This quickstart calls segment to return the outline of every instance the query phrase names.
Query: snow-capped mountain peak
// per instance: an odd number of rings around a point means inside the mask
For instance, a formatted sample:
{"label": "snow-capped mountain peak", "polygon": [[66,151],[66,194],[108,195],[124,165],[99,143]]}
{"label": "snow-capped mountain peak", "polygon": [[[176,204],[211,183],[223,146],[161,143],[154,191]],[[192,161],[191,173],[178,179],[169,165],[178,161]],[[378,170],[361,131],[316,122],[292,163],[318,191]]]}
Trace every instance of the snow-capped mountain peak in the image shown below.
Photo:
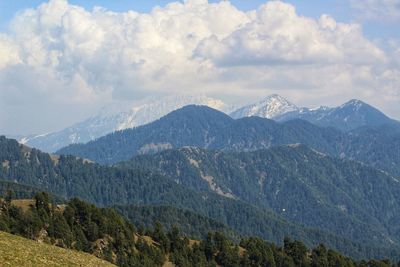
{"label": "snow-capped mountain peak", "polygon": [[366,106],[367,106],[367,104],[360,100],[356,99],[352,99],[340,106],[340,108],[352,107],[355,111],[359,110],[361,107]]}
{"label": "snow-capped mountain peak", "polygon": [[223,111],[229,110],[231,108],[229,106],[220,100],[212,98],[205,96],[197,96],[180,95],[176,96],[168,96],[164,98],[156,100],[143,104],[132,107],[127,111],[117,112],[118,122],[114,130],[121,130],[138,126],[149,123],[165,115],[170,112],[190,104],[205,105],[218,110]]}
{"label": "snow-capped mountain peak", "polygon": [[400,124],[400,123],[388,117],[379,110],[360,100],[353,99],[337,107],[332,107],[322,106],[315,108],[308,108],[306,107],[298,108],[284,98],[278,95],[271,95],[265,99],[252,105],[246,106],[235,111],[230,115],[234,118],[239,118],[251,116],[256,116],[273,119],[279,122],[282,122],[295,119],[305,120],[322,127],[333,127],[343,131],[349,131],[364,126],[377,126],[385,124],[396,125],[397,128]]}
{"label": "snow-capped mountain peak", "polygon": [[274,94],[267,97],[261,101],[257,103],[250,105],[244,107],[230,114],[234,118],[239,118],[244,117],[257,116],[271,119],[275,119],[281,115],[291,112],[298,111],[299,109],[298,107],[283,97],[276,94]]}

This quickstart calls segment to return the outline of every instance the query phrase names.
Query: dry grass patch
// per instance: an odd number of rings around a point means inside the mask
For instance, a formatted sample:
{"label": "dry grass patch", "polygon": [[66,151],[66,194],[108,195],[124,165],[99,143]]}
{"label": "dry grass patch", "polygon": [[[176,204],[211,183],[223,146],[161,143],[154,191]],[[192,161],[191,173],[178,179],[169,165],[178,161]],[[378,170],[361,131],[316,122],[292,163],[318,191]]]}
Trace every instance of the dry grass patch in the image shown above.
{"label": "dry grass patch", "polygon": [[35,266],[39,267],[43,266],[70,266],[101,267],[116,266],[112,264],[97,258],[95,256],[85,253],[74,251],[36,242],[28,239],[2,232],[0,232],[0,266],[30,267]]}
{"label": "dry grass patch", "polygon": [[30,206],[35,206],[35,200],[33,199],[15,199],[11,201],[11,204],[22,209],[23,212],[25,212],[29,210]]}
{"label": "dry grass patch", "polygon": [[[31,206],[35,206],[35,200],[33,199],[16,199],[11,201],[11,204],[22,209],[23,213],[24,212],[28,211]],[[65,209],[67,205],[63,204],[59,204],[61,205],[55,205],[55,211],[58,212],[64,212]],[[52,207],[53,206],[49,207],[52,208]]]}

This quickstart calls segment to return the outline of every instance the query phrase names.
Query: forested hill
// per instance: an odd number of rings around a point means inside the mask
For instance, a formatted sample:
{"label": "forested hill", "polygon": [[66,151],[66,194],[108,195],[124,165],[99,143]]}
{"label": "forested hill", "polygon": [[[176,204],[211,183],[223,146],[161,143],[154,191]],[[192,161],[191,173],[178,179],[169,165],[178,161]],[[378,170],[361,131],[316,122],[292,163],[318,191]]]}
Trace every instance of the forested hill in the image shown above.
{"label": "forested hill", "polygon": [[161,222],[166,229],[170,230],[175,226],[179,226],[181,232],[187,236],[194,239],[205,238],[209,232],[219,232],[223,233],[232,240],[238,240],[240,236],[238,233],[226,225],[218,221],[209,218],[189,210],[172,206],[160,205],[128,205],[122,206],[114,206],[112,207],[140,228],[151,227],[155,221]]}
{"label": "forested hill", "polygon": [[57,154],[69,154],[89,159],[102,164],[110,164],[129,159],[138,154],[149,154],[172,148],[179,148],[185,146],[194,146],[202,148],[239,151],[256,150],[286,144],[302,143],[321,152],[336,156],[345,157],[363,162],[386,171],[396,176],[400,176],[400,128],[390,125],[386,125],[374,127],[364,127],[344,133],[334,128],[325,128],[316,126],[306,121],[300,120],[294,120],[281,123],[257,117],[251,117],[234,120],[223,113],[205,106],[186,106],[167,115],[159,120],[144,126],[113,133],[86,144],[72,145],[58,151]]}
{"label": "forested hill", "polygon": [[[179,228],[175,227],[168,231],[157,221],[152,228],[136,230],[135,226],[110,209],[101,209],[77,199],[70,200],[62,209],[54,209],[50,203],[46,193],[40,193],[35,196],[33,204],[25,211],[11,203],[9,199],[0,201],[0,231],[10,232],[28,238],[62,247],[90,253],[100,258],[121,266],[153,267],[170,265],[181,266],[217,266],[226,267],[285,266],[289,267],[300,266],[346,266],[353,267],[374,266],[391,267],[390,260],[355,261],[321,245],[310,250],[301,242],[285,238],[282,248],[256,237],[245,238],[235,243],[219,232],[209,233],[203,240],[191,240],[181,234]],[[33,248],[28,247],[24,252],[17,255],[9,246],[11,242],[18,246],[23,240],[0,232],[1,239],[7,241],[0,249],[0,258],[7,265],[25,256],[26,252]],[[47,248],[35,251],[40,254],[40,262],[47,259],[53,259],[48,264],[61,265],[80,261],[78,259],[65,259],[65,251]],[[37,255],[32,256],[36,258],[25,258],[24,264],[31,262],[33,266],[38,264]],[[87,264],[97,262],[86,255]],[[69,254],[77,256],[78,252]],[[61,254],[57,258],[56,253]],[[26,240],[24,244],[29,244]]]}
{"label": "forested hill", "polygon": [[139,166],[144,166],[150,169],[155,169],[178,183],[197,190],[206,190],[254,204],[258,206],[270,208],[288,220],[301,223],[313,227],[320,227],[365,243],[369,243],[377,237],[386,238],[389,243],[399,244],[400,236],[400,228],[396,222],[400,220],[400,185],[399,180],[383,172],[360,163],[343,159],[334,158],[313,150],[303,145],[289,145],[251,152],[224,152],[207,150],[190,147],[177,150],[169,150],[153,155],[136,156],[133,160],[119,164],[124,168]]}
{"label": "forested hill", "polygon": [[180,147],[190,145],[201,147],[206,147],[210,145],[215,137],[227,127],[232,124],[234,120],[225,114],[205,106],[198,106],[190,105],[173,112],[152,123],[132,129],[116,132],[89,143],[88,146],[80,145],[72,145],[58,151],[57,154],[63,154],[80,155],[99,163],[113,163],[131,158],[135,154],[156,152],[170,148]]}
{"label": "forested hill", "polygon": [[52,157],[35,149],[30,150],[14,141],[0,136],[0,176],[5,179],[37,187],[65,198],[78,197],[99,205],[168,205],[189,210],[210,218],[226,225],[242,235],[256,235],[273,242],[281,242],[286,235],[303,241],[308,245],[312,246],[322,243],[356,257],[377,257],[392,255],[391,251],[387,249],[379,249],[375,247],[387,247],[394,244],[388,242],[386,238],[369,239],[365,238],[364,245],[340,236],[318,229],[310,229],[300,225],[286,221],[266,208],[256,207],[239,200],[219,195],[215,193],[197,191],[176,183],[168,178],[149,170],[139,169],[121,168],[102,166],[69,156]]}

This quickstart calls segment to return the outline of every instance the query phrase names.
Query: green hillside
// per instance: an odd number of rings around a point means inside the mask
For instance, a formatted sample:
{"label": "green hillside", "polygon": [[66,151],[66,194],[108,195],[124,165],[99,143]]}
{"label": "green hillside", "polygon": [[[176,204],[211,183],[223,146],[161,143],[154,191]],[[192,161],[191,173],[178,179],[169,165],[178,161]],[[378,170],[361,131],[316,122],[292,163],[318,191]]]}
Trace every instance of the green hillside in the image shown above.
{"label": "green hillside", "polygon": [[65,249],[58,247],[38,242],[14,235],[3,232],[0,231],[0,266],[14,266],[16,267],[33,266],[39,267],[42,266],[83,266],[89,267],[90,266],[96,267],[107,266],[116,266],[92,255],[72,250]]}
{"label": "green hillside", "polygon": [[[322,243],[355,258],[379,258],[383,257],[396,258],[397,253],[393,253],[386,248],[382,250],[375,247],[388,247],[388,240],[378,236],[373,244],[368,238],[363,243],[352,240],[348,236],[338,235],[322,229],[311,229],[300,224],[293,223],[285,220],[268,208],[255,206],[240,200],[223,196],[213,192],[198,191],[182,185],[150,170],[146,170],[144,165],[139,169],[109,167],[83,161],[72,156],[60,156],[55,162],[50,155],[34,149],[28,151],[14,140],[0,137],[0,177],[12,181],[33,186],[60,196],[67,199],[78,197],[100,206],[129,205],[139,205],[172,206],[191,211],[219,222],[227,226],[236,232],[244,236],[257,236],[278,244],[287,236],[304,242],[307,246],[312,247]],[[80,245],[85,246],[85,242]]]}
{"label": "green hillside", "polygon": [[251,152],[222,152],[190,147],[177,150],[169,150],[153,155],[138,156],[128,162],[119,164],[122,168],[139,166],[157,170],[177,183],[196,190],[206,190],[256,205],[263,208],[270,208],[276,213],[288,220],[312,227],[322,228],[365,244],[376,246],[386,245],[391,247],[400,244],[400,231],[399,226],[396,222],[400,220],[400,214],[396,211],[400,210],[400,186],[398,180],[383,172],[360,163],[343,159],[334,158],[311,149],[304,145],[289,145]]}

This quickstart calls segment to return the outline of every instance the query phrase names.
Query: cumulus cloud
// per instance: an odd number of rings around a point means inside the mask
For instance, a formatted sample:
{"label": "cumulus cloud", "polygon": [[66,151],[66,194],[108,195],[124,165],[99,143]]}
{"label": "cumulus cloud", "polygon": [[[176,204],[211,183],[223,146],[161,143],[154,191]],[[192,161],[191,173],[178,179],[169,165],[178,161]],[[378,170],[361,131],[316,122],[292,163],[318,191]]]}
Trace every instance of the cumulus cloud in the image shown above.
{"label": "cumulus cloud", "polygon": [[359,17],[363,19],[370,20],[377,20],[396,21],[400,20],[400,0],[350,0],[351,5],[357,12]]}
{"label": "cumulus cloud", "polygon": [[298,16],[293,6],[276,2],[270,2],[260,7],[254,14],[251,22],[240,28],[224,39],[220,40],[215,36],[204,40],[200,43],[197,53],[200,57],[209,58],[222,65],[252,65],[259,64],[263,65],[278,64],[310,64],[317,63],[321,64],[342,63],[362,64],[385,60],[384,53],[363,37],[359,26],[338,23],[330,16],[324,15],[318,20]]}
{"label": "cumulus cloud", "polygon": [[[132,11],[117,13],[98,7],[90,11],[62,0],[52,0],[34,9],[29,9],[19,13],[13,19],[9,33],[0,34],[0,131],[9,128],[18,131],[39,131],[44,128],[53,130],[83,118],[107,102],[128,99],[139,99],[148,95],[183,93],[216,95],[227,100],[234,97],[250,101],[273,92],[281,94],[305,104],[336,104],[349,98],[359,97],[381,106],[392,106],[400,100],[398,75],[399,69],[392,56],[364,37],[360,25],[340,23],[328,15],[322,15],[318,20],[298,15],[294,6],[278,1],[270,1],[256,9],[248,12],[240,11],[227,1],[212,4],[205,0],[189,0],[182,2],[173,2],[164,7],[157,7],[149,13],[139,13]],[[388,95],[386,102],[377,95]],[[48,112],[55,108],[57,112]]]}

